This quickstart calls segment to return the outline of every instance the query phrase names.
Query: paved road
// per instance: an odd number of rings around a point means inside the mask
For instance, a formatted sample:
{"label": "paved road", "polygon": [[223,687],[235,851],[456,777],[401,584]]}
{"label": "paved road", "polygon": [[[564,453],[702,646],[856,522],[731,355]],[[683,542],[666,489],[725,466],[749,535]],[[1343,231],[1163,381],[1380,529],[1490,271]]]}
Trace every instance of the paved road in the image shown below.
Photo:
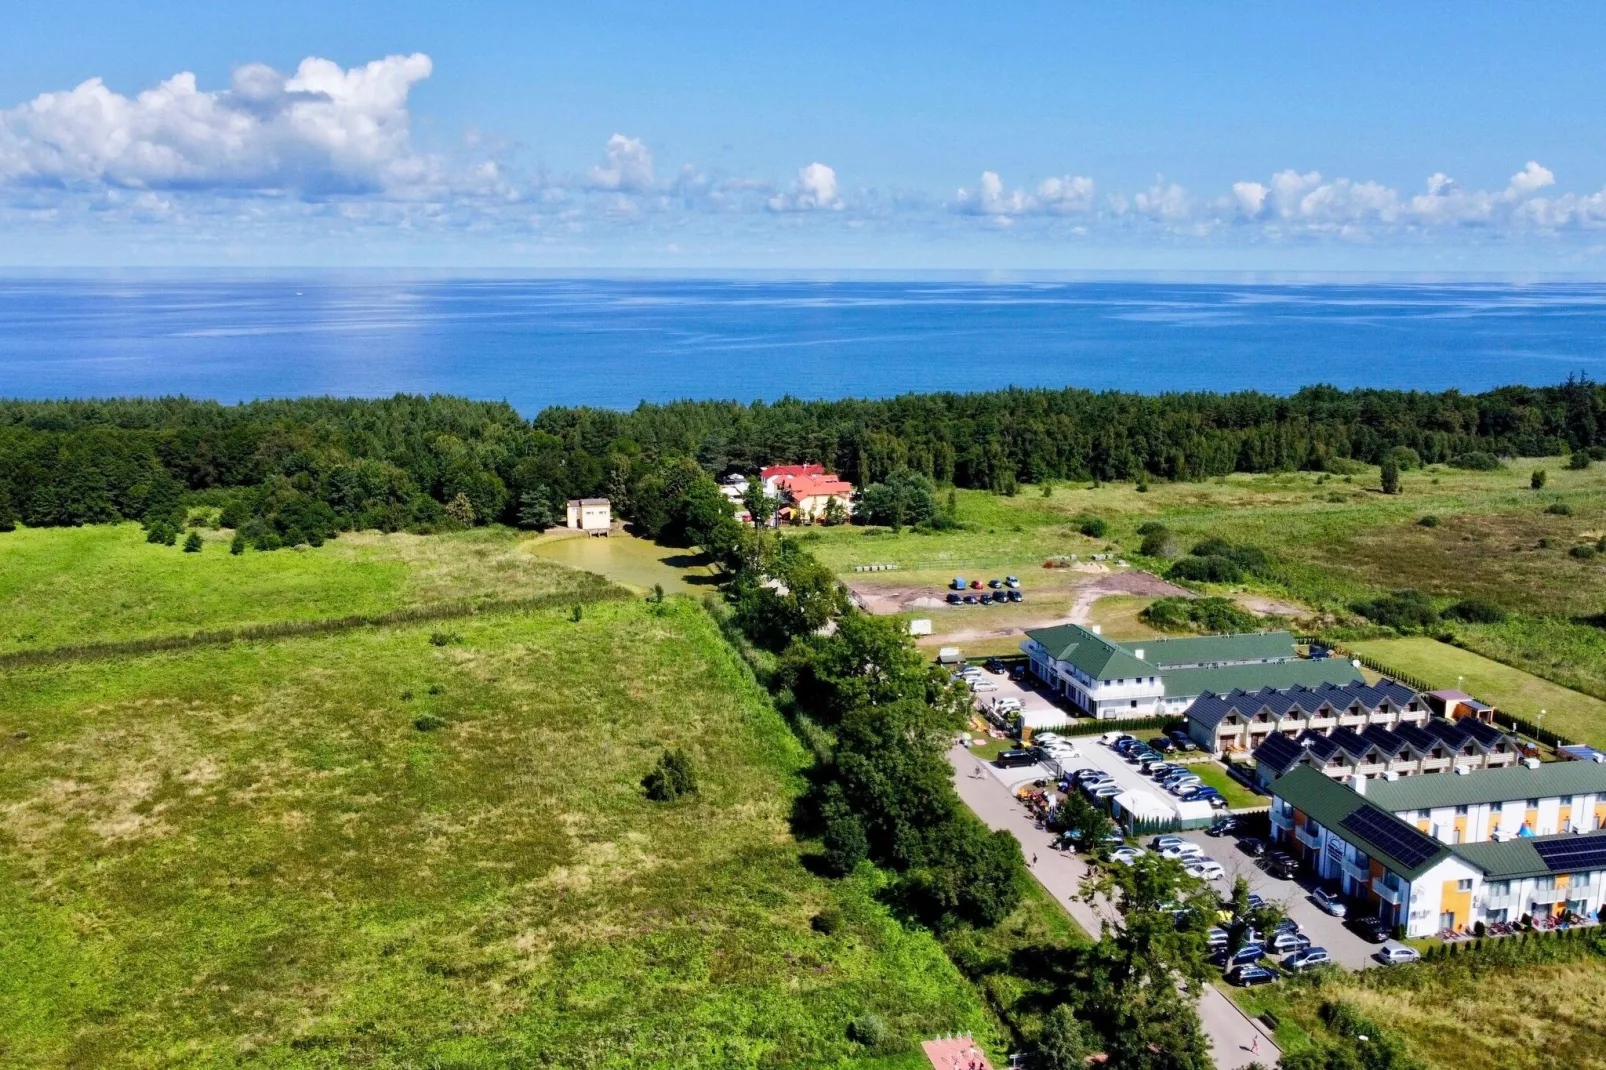
{"label": "paved road", "polygon": [[[1008,830],[1021,844],[1029,864],[1036,879],[1088,933],[1097,936],[1102,930],[1103,919],[1116,917],[1113,904],[1090,905],[1078,898],[1081,881],[1089,869],[1076,854],[1051,849],[1052,834],[1040,829],[1013,796],[1008,783],[988,769],[978,770],[977,759],[962,747],[955,747],[948,753],[958,794],[989,828]],[[1235,1070],[1257,1061],[1271,1067],[1282,1054],[1265,1031],[1241,1013],[1226,995],[1207,985],[1199,1001],[1199,1012],[1218,1070]],[[1018,783],[1031,777],[1029,771],[1011,770],[1008,782]]]}

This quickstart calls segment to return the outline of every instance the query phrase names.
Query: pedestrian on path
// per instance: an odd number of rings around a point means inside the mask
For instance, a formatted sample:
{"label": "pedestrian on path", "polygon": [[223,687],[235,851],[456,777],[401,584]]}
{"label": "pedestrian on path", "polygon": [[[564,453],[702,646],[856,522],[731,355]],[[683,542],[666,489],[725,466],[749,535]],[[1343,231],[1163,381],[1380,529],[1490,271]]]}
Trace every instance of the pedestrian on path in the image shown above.
{"label": "pedestrian on path", "polygon": [[1251,1054],[1259,1054],[1259,1037],[1257,1032],[1253,1037],[1250,1050]]}
{"label": "pedestrian on path", "polygon": [[1035,852],[1032,856],[1031,863],[1034,868],[1037,863],[1038,857]]}

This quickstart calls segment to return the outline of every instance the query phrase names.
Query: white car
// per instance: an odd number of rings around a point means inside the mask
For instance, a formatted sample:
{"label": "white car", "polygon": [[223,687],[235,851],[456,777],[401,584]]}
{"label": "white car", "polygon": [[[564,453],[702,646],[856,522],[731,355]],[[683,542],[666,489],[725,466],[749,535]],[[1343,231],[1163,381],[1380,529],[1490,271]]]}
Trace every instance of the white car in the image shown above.
{"label": "white car", "polygon": [[1036,734],[1035,739],[1038,743],[1043,743],[1061,741],[1062,737],[1052,732],[1044,731]]}
{"label": "white car", "polygon": [[1347,906],[1337,893],[1331,892],[1324,889],[1318,889],[1313,895],[1313,899],[1322,910],[1332,916],[1342,918],[1347,915]]}
{"label": "white car", "polygon": [[1171,859],[1204,859],[1204,850],[1196,844],[1187,841],[1166,846],[1159,851],[1162,858]]}
{"label": "white car", "polygon": [[1114,850],[1111,854],[1111,860],[1128,865],[1133,864],[1146,853],[1141,847],[1131,846],[1125,846]]}
{"label": "white car", "polygon": [[1191,877],[1213,881],[1225,879],[1225,870],[1217,861],[1206,857],[1188,859],[1184,871]]}
{"label": "white car", "polygon": [[969,687],[973,693],[977,693],[997,691],[999,686],[986,680],[969,680]]}
{"label": "white car", "polygon": [[1124,789],[1113,782],[1103,783],[1093,789],[1092,794],[1095,798],[1103,799],[1109,798],[1122,794]]}

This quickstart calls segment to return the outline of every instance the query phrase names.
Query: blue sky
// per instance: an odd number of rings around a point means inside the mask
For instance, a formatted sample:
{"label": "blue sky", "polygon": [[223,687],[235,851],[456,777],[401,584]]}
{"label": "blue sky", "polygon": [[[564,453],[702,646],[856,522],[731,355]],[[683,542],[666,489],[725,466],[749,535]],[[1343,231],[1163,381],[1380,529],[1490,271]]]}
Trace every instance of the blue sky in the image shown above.
{"label": "blue sky", "polygon": [[1591,5],[1289,5],[665,4],[95,3],[7,4],[0,66],[0,261],[8,265],[271,264],[582,268],[890,268],[1573,272],[1599,276],[1606,268],[1606,22]]}

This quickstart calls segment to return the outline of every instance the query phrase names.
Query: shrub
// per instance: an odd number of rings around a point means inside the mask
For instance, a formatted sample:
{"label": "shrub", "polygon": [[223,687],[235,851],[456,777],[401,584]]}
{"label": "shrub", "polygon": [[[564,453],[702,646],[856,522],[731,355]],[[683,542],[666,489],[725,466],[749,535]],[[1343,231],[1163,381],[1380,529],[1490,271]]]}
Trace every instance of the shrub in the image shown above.
{"label": "shrub", "polygon": [[1591,544],[1581,544],[1570,547],[1569,554],[1576,559],[1585,560],[1592,558],[1596,555],[1595,547]]}
{"label": "shrub", "polygon": [[1483,598],[1470,598],[1457,602],[1446,609],[1443,613],[1444,617],[1468,623],[1497,623],[1506,619],[1508,615],[1507,611],[1497,603]]}
{"label": "shrub", "polygon": [[662,802],[670,802],[697,792],[697,782],[690,758],[683,750],[677,748],[664,751],[654,769],[643,778],[642,785],[648,798]]}
{"label": "shrub", "polygon": [[1392,495],[1400,493],[1399,467],[1392,460],[1385,460],[1381,466],[1380,475],[1382,493],[1386,495]]}
{"label": "shrub", "polygon": [[875,1013],[865,1013],[855,1018],[850,1022],[847,1031],[850,1040],[869,1048],[876,1048],[886,1043],[890,1031],[884,1019]]}
{"label": "shrub", "polygon": [[184,542],[183,551],[187,553],[197,553],[201,551],[202,547],[202,540],[200,534],[195,531],[191,531]]}
{"label": "shrub", "polygon": [[827,907],[815,915],[811,920],[811,926],[814,931],[826,935],[832,935],[840,931],[844,923],[844,917],[842,911],[835,907]]}
{"label": "shrub", "polygon": [[1177,545],[1175,537],[1165,528],[1161,527],[1156,531],[1152,531],[1144,535],[1140,548],[1140,553],[1146,556],[1155,557],[1174,557],[1177,553]]}
{"label": "shrub", "polygon": [[1175,580],[1198,582],[1237,583],[1243,580],[1243,570],[1236,562],[1224,556],[1188,556],[1173,564],[1167,572],[1168,577]]}
{"label": "shrub", "polygon": [[1471,451],[1453,457],[1448,463],[1450,467],[1458,468],[1466,470],[1489,471],[1499,469],[1502,465],[1494,456],[1482,451]]}
{"label": "shrub", "polygon": [[1092,538],[1104,538],[1108,530],[1108,524],[1104,519],[1097,517],[1083,517],[1078,520],[1078,529],[1082,535]]}
{"label": "shrub", "polygon": [[1433,528],[1439,526],[1440,522],[1438,517],[1430,514],[1422,516],[1418,522],[1419,525],[1427,528]]}
{"label": "shrub", "polygon": [[1413,631],[1429,628],[1438,623],[1440,617],[1428,596],[1414,589],[1406,589],[1373,600],[1354,603],[1352,608],[1356,612],[1378,624],[1404,631]]}
{"label": "shrub", "polygon": [[432,646],[441,647],[456,643],[461,642],[461,636],[454,632],[434,631],[429,634],[429,641]]}
{"label": "shrub", "polygon": [[1555,502],[1546,507],[1545,512],[1550,515],[1567,516],[1573,515],[1573,509],[1568,503],[1562,502]]}
{"label": "shrub", "polygon": [[1541,469],[1537,469],[1532,472],[1530,479],[1530,485],[1532,489],[1537,490],[1543,489],[1547,481],[1547,474],[1545,470]]}
{"label": "shrub", "polygon": [[1243,632],[1256,630],[1262,623],[1259,617],[1226,598],[1210,597],[1195,599],[1180,597],[1165,597],[1157,600],[1141,612],[1140,618],[1157,628],[1168,631]]}
{"label": "shrub", "polygon": [[430,732],[446,727],[447,723],[445,719],[435,714],[423,714],[414,719],[413,724],[414,728],[421,732]]}
{"label": "shrub", "polygon": [[1411,447],[1402,445],[1393,447],[1385,452],[1382,459],[1383,463],[1391,463],[1398,469],[1402,471],[1412,471],[1421,468],[1423,463],[1419,454]]}
{"label": "shrub", "polygon": [[1589,468],[1592,462],[1592,458],[1588,452],[1581,450],[1577,450],[1571,454],[1568,461],[1567,468],[1571,470],[1581,470]]}
{"label": "shrub", "polygon": [[1342,476],[1351,476],[1364,472],[1367,467],[1363,463],[1349,458],[1335,456],[1326,458],[1323,462],[1323,469],[1329,473]]}
{"label": "shrub", "polygon": [[1169,530],[1166,525],[1158,521],[1147,521],[1137,526],[1136,533],[1140,536],[1146,536],[1157,533],[1163,533]]}
{"label": "shrub", "polygon": [[247,547],[247,541],[242,533],[237,531],[233,537],[230,546],[230,551],[231,555],[239,556],[243,554]]}

